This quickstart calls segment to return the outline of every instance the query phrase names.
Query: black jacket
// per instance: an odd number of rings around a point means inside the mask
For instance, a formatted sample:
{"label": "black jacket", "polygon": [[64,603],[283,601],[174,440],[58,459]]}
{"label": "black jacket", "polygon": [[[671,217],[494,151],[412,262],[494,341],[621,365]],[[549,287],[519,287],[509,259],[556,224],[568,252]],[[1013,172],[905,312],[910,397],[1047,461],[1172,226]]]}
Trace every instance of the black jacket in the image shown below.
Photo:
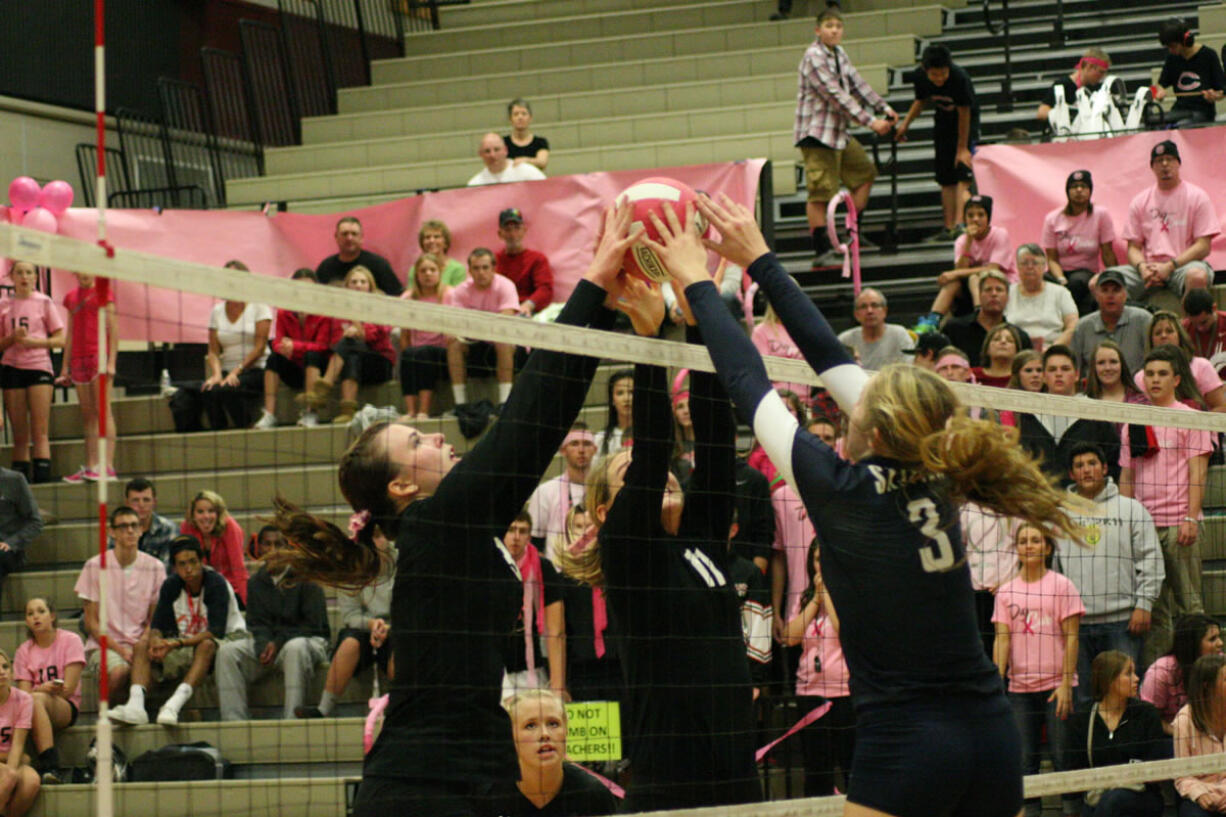
{"label": "black jacket", "polygon": [[291,638],[317,636],[328,639],[330,635],[324,594],[321,586],[311,583],[294,584],[284,581],[278,586],[266,567],[262,567],[248,583],[247,625],[253,636],[255,654],[260,655],[270,641],[275,643],[279,651]]}

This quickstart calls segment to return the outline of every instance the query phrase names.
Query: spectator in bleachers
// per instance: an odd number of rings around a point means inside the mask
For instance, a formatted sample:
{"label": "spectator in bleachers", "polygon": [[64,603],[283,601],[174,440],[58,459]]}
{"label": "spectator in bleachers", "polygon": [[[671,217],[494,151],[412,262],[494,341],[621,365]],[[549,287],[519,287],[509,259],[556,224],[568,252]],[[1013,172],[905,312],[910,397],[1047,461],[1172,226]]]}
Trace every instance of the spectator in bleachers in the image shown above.
{"label": "spectator in bleachers", "polygon": [[909,350],[904,350],[904,354],[913,355],[912,362],[917,366],[934,372],[938,353],[947,346],[954,345],[949,337],[944,332],[926,332],[918,336],[915,341],[915,346]]}
{"label": "spectator in bleachers", "polygon": [[17,471],[0,467],[0,586],[8,574],[20,569],[25,565],[26,550],[38,536],[44,525],[40,511],[24,475]]}
{"label": "spectator in bleachers", "polygon": [[998,325],[987,333],[981,348],[980,359],[985,365],[971,367],[971,373],[978,384],[1003,388],[1007,387],[1013,374],[1012,363],[1018,352],[1022,351],[1020,330],[1014,326],[1006,323]]}
{"label": "spectator in bleachers", "polygon": [[[1192,377],[1204,408],[1213,411],[1226,411],[1226,388],[1214,367],[1206,358],[1197,356],[1191,342],[1176,313],[1162,310],[1153,314],[1147,338],[1147,350],[1165,345],[1176,346],[1183,352],[1184,360]],[[1134,379],[1138,388],[1144,388],[1144,372],[1137,372]],[[1180,399],[1187,399],[1188,394],[1179,394]]]}
{"label": "spectator in bleachers", "polygon": [[[1004,316],[1008,306],[1010,287],[1009,279],[1003,271],[993,268],[984,271],[980,281],[980,302],[977,308],[968,314],[951,318],[944,324],[943,331],[951,342],[965,353],[972,366],[981,366],[984,362],[982,351],[988,332],[1007,322]],[[1017,327],[1022,349],[1032,349],[1031,337],[1024,331]]]}
{"label": "spectator in bleachers", "polygon": [[560,693],[566,690],[566,678],[564,602],[556,568],[531,544],[532,518],[526,510],[521,510],[508,527],[502,539],[506,551],[516,563],[523,587],[523,598],[518,619],[506,638],[505,657],[505,672],[502,685],[502,696],[504,700],[527,688],[549,687]]}
{"label": "spectator in bleachers", "polygon": [[1041,392],[1045,390],[1043,359],[1041,355],[1032,349],[1025,349],[1015,355],[1011,365],[1012,373],[1007,388],[1035,392]]}
{"label": "spectator in bleachers", "polygon": [[1182,325],[1189,337],[1195,355],[1207,358],[1220,375],[1226,372],[1226,313],[1217,309],[1213,293],[1208,289],[1194,288],[1186,291],[1182,301],[1183,310],[1186,317],[1182,321]]}
{"label": "spectator in bleachers", "polygon": [[914,100],[908,112],[895,131],[895,140],[904,141],[910,125],[930,103],[934,108],[934,168],[936,181],[940,187],[943,218],[943,229],[928,239],[934,242],[952,241],[961,236],[964,210],[974,178],[972,164],[979,135],[980,110],[969,74],[954,62],[948,48],[941,44],[931,44],[923,51],[920,65],[913,71]]}
{"label": "spectator in bleachers", "polygon": [[675,444],[669,467],[684,485],[693,469],[695,441],[694,429],[689,407],[689,389],[679,391],[674,388],[672,395],[672,406],[674,422],[674,436]]}
{"label": "spectator in bleachers", "polygon": [[[538,549],[543,551],[547,539],[566,532],[566,521],[571,508],[583,506],[586,490],[586,480],[596,449],[593,435],[583,421],[575,421],[559,449],[563,462],[562,474],[541,483],[533,493],[527,506],[532,522],[531,538]],[[554,554],[546,552],[547,556],[553,560]]]}
{"label": "spectator in bleachers", "polygon": [[[1076,674],[1079,626],[1086,609],[1073,582],[1050,568],[1056,544],[1051,534],[1034,524],[1022,524],[1015,533],[1015,546],[1020,564],[1020,573],[996,591],[993,621],[997,627],[993,660],[1003,680],[1008,679],[1008,696],[1022,738],[1024,774],[1035,775],[1039,770],[1039,755],[1044,727],[1054,770],[1063,771],[1066,748],[1065,723],[1074,710],[1074,687],[1079,686]],[[1064,815],[1078,815],[1079,795],[1074,793],[1062,795]],[[1025,802],[1025,815],[1035,817],[1041,815],[1040,799],[1032,797]]]}
{"label": "spectator in bleachers", "polygon": [[271,524],[266,524],[255,534],[250,537],[247,553],[251,560],[261,563],[269,553],[277,548],[285,546],[285,539],[279,528]]}
{"label": "spectator in bleachers", "polygon": [[360,265],[367,268],[373,275],[378,290],[387,295],[400,296],[403,286],[386,258],[363,248],[363,229],[360,220],[352,216],[346,216],[338,220],[334,236],[339,252],[322,260],[316,268],[316,277],[319,283],[342,286],[351,268]]}
{"label": "spectator in bleachers", "polygon": [[[202,401],[212,429],[218,431],[232,426],[239,429],[251,427],[251,403],[263,394],[264,368],[269,354],[268,344],[273,318],[272,309],[266,305],[233,300],[225,300],[214,305],[210,314],[208,328],[208,350],[205,360],[208,375],[201,386]],[[242,261],[232,260],[225,264],[225,268],[247,271],[246,265]]]}
{"label": "spectator in bleachers", "polygon": [[606,395],[607,417],[604,429],[597,431],[594,437],[595,455],[597,460],[630,445],[633,435],[632,429],[634,389],[633,369],[617,369],[608,378]]}
{"label": "spectator in bleachers", "polygon": [[216,676],[222,721],[249,720],[248,693],[250,684],[267,672],[281,670],[284,682],[283,718],[290,719],[303,705],[317,666],[327,658],[327,647],[330,633],[323,589],[312,582],[298,582],[288,569],[279,569],[274,575],[265,564],[251,579],[246,617],[250,637],[228,639],[218,649],[216,659]]}
{"label": "spectator in bleachers", "polygon": [[1079,367],[1087,367],[1092,360],[1093,351],[1102,340],[1109,339],[1118,344],[1130,371],[1139,371],[1143,361],[1151,316],[1148,311],[1140,307],[1127,305],[1126,277],[1117,267],[1104,270],[1099,276],[1093,293],[1099,309],[1079,319],[1073,334],[1072,346]]}
{"label": "spectator in bleachers", "polygon": [[532,121],[531,107],[526,100],[517,97],[508,104],[507,109],[512,132],[502,137],[507,153],[507,157],[515,165],[530,164],[543,172],[547,167],[550,149],[548,140],[533,133],[531,129]]}
{"label": "spectator in bleachers", "polygon": [[27,601],[25,612],[27,639],[17,648],[13,663],[13,678],[21,690],[30,694],[33,700],[33,735],[37,767],[43,774],[42,781],[50,785],[70,781],[70,775],[62,769],[54,733],[72,726],[77,719],[81,702],[80,682],[85,660],[84,646],[77,632],[59,628],[54,605],[45,597],[34,597]]}
{"label": "spectator in bleachers", "polygon": [[899,325],[886,323],[888,308],[886,297],[877,289],[866,287],[855,298],[854,317],[861,326],[841,332],[838,337],[839,341],[855,348],[861,365],[868,370],[879,370],[888,364],[906,362],[905,352],[914,346],[914,339],[906,329]]}
{"label": "spectator in bleachers", "polygon": [[963,504],[959,512],[959,521],[974,593],[977,623],[986,656],[992,657],[996,634],[992,619],[995,607],[995,594],[997,589],[1014,578],[1020,568],[1013,534],[1020,521],[996,513],[973,501],[969,501]]}
{"label": "spectator in bleachers", "polygon": [[951,346],[941,350],[938,354],[935,371],[938,376],[947,381],[962,383],[974,383],[970,365],[965,356],[955,347]]}
{"label": "spectator in bleachers", "polygon": [[[571,699],[578,701],[598,700],[621,701],[624,685],[618,653],[619,638],[615,622],[609,617],[604,588],[584,585],[563,574],[559,574],[566,633],[565,643],[566,659],[565,685]],[[555,537],[547,548],[547,553],[556,554],[571,547],[582,548],[590,533],[589,515],[583,507],[575,506],[568,516],[568,534],[566,538]]]}
{"label": "spectator in bleachers", "polygon": [[[447,376],[447,336],[439,332],[402,327],[400,331],[400,380],[406,415],[418,420],[428,419],[436,383]],[[441,281],[444,262],[442,256],[427,252],[419,257],[409,276],[409,286],[401,296],[402,299],[441,304],[451,287]],[[462,272],[461,283],[467,274]]]}
{"label": "spectator in bleachers", "polygon": [[816,37],[800,61],[797,106],[793,138],[803,157],[807,191],[806,215],[815,256],[814,267],[842,264],[842,255],[833,249],[827,230],[827,205],[843,184],[851,191],[857,212],[863,213],[878,171],[860,143],[849,132],[852,124],[860,124],[881,135],[888,133],[897,115],[884,99],[861,77],[840,45],[844,34],[844,20],[837,6],[818,12]]}
{"label": "spectator in bleachers", "polygon": [[1091,662],[1103,651],[1120,650],[1135,662],[1140,660],[1142,641],[1151,628],[1151,613],[1166,574],[1153,519],[1140,501],[1122,495],[1116,482],[1110,477],[1102,450],[1092,443],[1079,443],[1070,448],[1069,492],[1094,505],[1092,510],[1071,505],[1074,519],[1086,529],[1086,542],[1092,547],[1079,547],[1063,538],[1058,543],[1059,570],[1075,584],[1087,609],[1079,631],[1078,673],[1083,682],[1077,688],[1077,709],[1082,712],[1090,701]]}
{"label": "spectator in bleachers", "polygon": [[[424,221],[418,233],[418,245],[424,254],[432,254],[443,261],[440,280],[443,285],[454,288],[467,278],[467,269],[464,263],[449,257],[452,241],[451,233],[446,224],[438,219]],[[414,282],[414,271],[410,270],[405,290],[412,289]]]}
{"label": "spectator in bleachers", "polygon": [[496,271],[515,284],[519,300],[518,313],[529,317],[549,306],[553,301],[553,273],[547,257],[541,252],[524,247],[524,238],[527,231],[521,211],[514,207],[501,210],[498,219],[498,234],[505,247],[496,254]]}
{"label": "spectator in bleachers", "polygon": [[[751,333],[751,339],[754,345],[763,356],[773,356],[796,360],[803,360],[800,351],[783,326],[773,308],[768,302],[765,314],[761,322],[755,325]],[[805,399],[809,397],[812,388],[806,384],[782,381],[774,381],[775,389],[785,389],[793,392]],[[863,312],[867,315],[874,310],[859,310],[857,298],[857,316]]]}
{"label": "spectator in bleachers", "polygon": [[160,725],[176,726],[182,708],[209,672],[219,651],[218,643],[250,638],[233,589],[221,575],[203,563],[204,553],[199,541],[191,536],[179,536],[169,547],[176,573],[162,584],[148,637],[138,642],[134,651],[129,701],[108,711],[109,718],[121,724],[142,725],[150,721],[145,706],[145,693],[153,677],[153,663],[160,666],[159,680],[182,679],[169,699],[161,706],[156,719]]}
{"label": "spectator in bleachers", "polygon": [[[1201,589],[1200,521],[1213,436],[1208,431],[1150,425],[1134,446],[1128,424],[1121,429],[1120,492],[1141,502],[1150,513],[1157,528],[1166,566],[1166,579],[1153,613],[1153,628],[1145,646],[1142,664],[1147,665],[1170,648],[1173,621],[1182,614],[1204,612]],[[1177,372],[1177,358],[1182,352],[1168,345],[1150,350],[1144,361],[1144,383],[1151,403],[1160,407],[1193,411],[1176,398],[1176,389],[1181,379]],[[1153,445],[1145,446],[1150,437]]]}
{"label": "spectator in bleachers", "polygon": [[1154,100],[1163,100],[1167,95],[1166,88],[1171,88],[1178,97],[1166,115],[1166,122],[1176,127],[1193,126],[1214,122],[1216,113],[1216,102],[1222,99],[1226,88],[1226,79],[1221,62],[1214,50],[1196,42],[1195,35],[1185,20],[1176,18],[1164,22],[1159,29],[1159,41],[1168,52],[1154,94]]}
{"label": "spectator in bleachers", "polygon": [[1166,140],[1153,146],[1149,163],[1157,184],[1140,192],[1132,199],[1123,236],[1128,242],[1127,263],[1112,268],[1123,275],[1130,298],[1143,301],[1150,290],[1165,287],[1179,297],[1189,288],[1208,288],[1214,273],[1206,262],[1212,238],[1220,233],[1220,225],[1212,201],[1202,188],[1181,179],[1181,159],[1176,143]]}
{"label": "spectator in bleachers", "polygon": [[[771,582],[771,600],[773,615],[773,635],[782,643],[787,643],[784,637],[785,625],[799,615],[803,606],[802,600],[812,585],[813,578],[807,562],[816,534],[811,520],[802,502],[791,485],[780,478],[769,494],[773,512],[775,533],[770,564]],[[789,670],[794,671],[798,656],[793,650],[783,652]]]}
{"label": "spectator in bleachers", "polygon": [[1048,261],[1049,272],[1056,282],[1068,288],[1081,315],[1087,314],[1095,309],[1091,286],[1093,279],[1103,268],[1116,266],[1118,262],[1114,250],[1115,230],[1112,216],[1102,205],[1096,207],[1091,200],[1093,182],[1090,170],[1075,170],[1066,179],[1067,204],[1048,213],[1043,222],[1041,243]]}
{"label": "spectator in bleachers", "polygon": [[64,476],[64,482],[75,483],[98,480],[105,471],[107,479],[116,477],[114,466],[117,432],[114,414],[109,405],[113,390],[108,387],[106,464],[101,462],[98,455],[99,373],[98,314],[101,309],[106,313],[107,349],[106,371],[112,378],[116,370],[117,343],[116,314],[113,289],[108,289],[108,301],[101,303],[93,275],[74,272],[78,286],[65,295],[63,303],[69,319],[65,324],[64,349],[61,359],[61,372],[56,384],[64,386],[73,385],[78,398],[84,441],[86,462],[75,474]]}
{"label": "spectator in bleachers", "polygon": [[[358,408],[358,387],[386,383],[392,376],[396,354],[391,343],[389,327],[380,324],[333,319],[332,324],[332,355],[322,376],[315,381],[312,393],[318,405],[327,400],[335,383],[339,381],[341,396],[337,413],[332,420],[333,424],[348,425]],[[369,269],[359,265],[350,269],[345,278],[345,288],[356,292],[377,293],[377,283]]]}
{"label": "spectator in bleachers", "polygon": [[1172,649],[1160,657],[1146,670],[1140,689],[1140,697],[1157,708],[1169,733],[1174,732],[1170,727],[1179,711],[1189,699],[1189,688],[1187,683],[1196,660],[1204,655],[1220,654],[1224,651],[1220,623],[1202,613],[1193,613],[1179,618],[1175,623]]}
{"label": "spectator in bleachers", "polygon": [[151,481],[143,477],[132,478],[124,487],[124,504],[138,514],[140,525],[138,546],[141,551],[151,555],[169,566],[170,562],[168,551],[169,542],[177,535],[178,528],[172,521],[156,512],[156,488]]}
{"label": "spectator in bleachers", "polygon": [[[334,319],[286,309],[278,309],[276,314],[275,333],[265,365],[263,387],[263,411],[255,425],[256,429],[276,428],[276,400],[279,387],[283,380],[290,388],[302,391],[305,405],[298,422],[301,426],[312,427],[318,424],[315,406],[307,400],[313,396],[314,385],[328,365]],[[316,273],[308,268],[300,268],[293,273],[292,280],[316,282]]]}
{"label": "spectator in bleachers", "polygon": [[1096,47],[1089,47],[1083,53],[1071,74],[1060,78],[1045,91],[1036,113],[1037,119],[1046,123],[1052,110],[1057,104],[1055,87],[1062,88],[1065,103],[1071,108],[1077,108],[1077,90],[1084,87],[1089,93],[1097,92],[1110,69],[1110,58],[1104,50]]}
{"label": "spectator in bleachers", "polygon": [[[488,248],[477,248],[468,255],[469,279],[447,292],[443,300],[445,304],[473,310],[510,315],[518,314],[519,300],[515,284],[495,271],[495,255]],[[466,388],[468,367],[475,364],[487,369],[493,366],[498,384],[498,400],[500,404],[506,401],[512,386],[515,347],[511,344],[468,340],[458,337],[448,337],[447,355],[448,367],[455,405],[459,406],[469,402]]]}
{"label": "spectator in bleachers", "polygon": [[1045,280],[1047,261],[1045,254],[1037,244],[1029,243],[1020,246],[1016,252],[1019,281],[1011,285],[1005,315],[1007,321],[1027,332],[1039,351],[1050,345],[1069,345],[1078,319],[1078,309],[1069,291],[1062,285]]}
{"label": "spectator in bleachers", "polygon": [[[1174,725],[1174,753],[1176,758],[1187,758],[1206,755],[1215,755],[1222,751],[1222,715],[1226,700],[1223,689],[1226,684],[1226,658],[1219,654],[1211,654],[1197,659],[1190,669],[1188,684],[1188,703],[1179,712]],[[1180,798],[1177,808],[1180,817],[1207,817],[1224,813],[1226,809],[1226,776],[1219,772],[1199,775],[1188,775],[1176,778],[1174,784]]]}
{"label": "spectator in bleachers", "polygon": [[476,186],[545,179],[545,175],[534,164],[528,163],[513,164],[508,158],[507,149],[502,137],[492,132],[484,135],[480,143],[478,154],[486,166],[467,182],[467,186]]}
{"label": "spectator in bleachers", "polygon": [[12,667],[7,653],[0,648],[0,758],[3,762],[0,766],[0,808],[4,814],[14,817],[24,817],[32,805],[41,788],[40,776],[31,766],[23,762],[27,739],[33,723],[33,708],[32,697],[26,692],[13,686]]}
{"label": "spectator in bleachers", "polygon": [[[1037,458],[1041,458],[1044,473],[1068,485],[1069,458],[1072,448],[1080,442],[1088,442],[1099,446],[1106,458],[1108,473],[1115,477],[1119,474],[1120,444],[1116,429],[1109,422],[1054,414],[1023,414],[1016,415],[1021,444]],[[1047,392],[1054,395],[1075,396],[1080,388],[1079,371],[1072,352],[1067,346],[1052,345],[1042,355],[1044,380]]]}
{"label": "spectator in bleachers", "polygon": [[1134,382],[1133,375],[1124,359],[1122,351],[1118,344],[1108,339],[1100,342],[1093,352],[1091,364],[1087,367],[1085,393],[1088,398],[1118,402],[1145,404],[1149,402],[1142,391]]}
{"label": "spectator in bleachers", "polygon": [[986,273],[995,270],[1002,272],[1011,284],[1017,280],[1012,246],[1008,231],[1002,227],[992,227],[991,222],[993,200],[990,196],[976,195],[967,200],[965,207],[966,231],[957,237],[954,244],[955,269],[941,272],[936,281],[940,289],[928,314],[921,317],[917,323],[916,332],[921,333],[938,328],[948,314],[963,315],[981,305],[980,287]]}
{"label": "spectator in bleachers", "polygon": [[552,817],[577,817],[581,815],[608,815],[618,812],[619,800],[604,783],[575,764],[565,760],[568,729],[567,712],[561,696],[543,689],[521,690],[503,703],[510,716],[512,732],[519,763],[518,779],[510,791],[496,793],[497,813],[518,817],[545,815]]}
{"label": "spectator in bleachers", "polygon": [[293,713],[298,718],[323,718],[332,716],[337,702],[354,676],[375,665],[389,678],[394,678],[395,665],[390,635],[390,619],[396,560],[395,548],[380,531],[375,530],[374,541],[381,560],[381,569],[376,580],[356,591],[341,591],[338,606],[341,623],[323,691],[317,706],[298,706]]}
{"label": "spectator in bleachers", "polygon": [[49,424],[55,376],[50,351],[63,345],[64,321],[52,299],[36,289],[38,282],[38,269],[30,262],[14,261],[8,273],[13,284],[13,295],[0,301],[0,385],[12,435],[11,467],[26,477],[31,484],[45,483],[51,480]]}
{"label": "spectator in bleachers", "polygon": [[248,573],[243,554],[244,532],[237,520],[228,513],[225,501],[221,495],[211,490],[202,490],[195,495],[180,526],[179,534],[194,537],[201,545],[201,558],[204,564],[214,569],[230,583],[242,604],[246,605]]}
{"label": "spectator in bleachers", "polygon": [[[126,505],[112,510],[109,525],[114,547],[108,557],[109,595],[107,631],[108,649],[106,659],[111,701],[120,700],[133,663],[136,645],[147,638],[159,592],[167,574],[164,561],[138,549],[140,535],[140,518],[137,511]],[[86,561],[73,590],[84,603],[83,628],[89,637],[86,644],[88,672],[95,679],[101,668],[99,603],[101,599],[101,556],[95,555]]]}

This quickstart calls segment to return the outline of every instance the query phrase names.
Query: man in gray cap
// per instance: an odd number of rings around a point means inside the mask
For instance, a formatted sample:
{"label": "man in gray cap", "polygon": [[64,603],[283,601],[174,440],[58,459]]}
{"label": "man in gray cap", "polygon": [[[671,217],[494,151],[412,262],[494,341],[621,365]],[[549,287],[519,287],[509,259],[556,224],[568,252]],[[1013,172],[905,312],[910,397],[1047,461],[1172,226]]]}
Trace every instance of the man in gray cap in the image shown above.
{"label": "man in gray cap", "polygon": [[1100,309],[1081,318],[1075,327],[1071,346],[1076,356],[1076,362],[1080,371],[1086,371],[1093,362],[1094,350],[1103,339],[1110,339],[1119,344],[1130,371],[1139,371],[1143,361],[1151,314],[1143,308],[1127,305],[1126,277],[1118,266],[1101,272],[1093,293]]}

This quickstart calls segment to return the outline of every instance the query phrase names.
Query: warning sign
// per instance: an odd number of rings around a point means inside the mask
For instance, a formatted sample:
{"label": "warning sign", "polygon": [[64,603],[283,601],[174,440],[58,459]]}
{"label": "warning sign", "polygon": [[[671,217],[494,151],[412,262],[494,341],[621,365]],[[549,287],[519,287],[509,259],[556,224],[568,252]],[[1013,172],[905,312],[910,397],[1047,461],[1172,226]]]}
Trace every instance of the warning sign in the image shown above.
{"label": "warning sign", "polygon": [[620,726],[620,706],[618,702],[602,701],[571,702],[566,705],[568,721],[567,755],[570,760],[577,762],[616,760],[622,758],[622,744]]}

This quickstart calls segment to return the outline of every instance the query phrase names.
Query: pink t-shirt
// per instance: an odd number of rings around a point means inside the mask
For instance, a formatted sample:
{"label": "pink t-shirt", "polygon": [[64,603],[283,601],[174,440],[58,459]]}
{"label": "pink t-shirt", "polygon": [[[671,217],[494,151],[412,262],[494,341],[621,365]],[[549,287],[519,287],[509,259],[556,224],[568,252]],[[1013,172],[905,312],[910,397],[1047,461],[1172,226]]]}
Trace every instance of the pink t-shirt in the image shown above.
{"label": "pink t-shirt", "polygon": [[[849,671],[844,658],[839,637],[827,616],[823,612],[807,627],[803,641],[803,649],[797,670],[796,694],[832,698],[849,697]],[[819,659],[821,671],[817,671]]]}
{"label": "pink t-shirt", "polygon": [[458,306],[463,308],[491,312],[500,312],[506,310],[516,310],[519,306],[518,294],[514,283],[504,276],[495,273],[493,281],[487,289],[479,289],[471,278],[448,291],[443,300],[443,304]]}
{"label": "pink t-shirt", "polygon": [[[17,647],[13,661],[13,682],[27,681],[36,686],[57,679],[65,679],[65,671],[71,663],[85,664],[84,646],[79,635],[69,630],[57,627],[55,641],[47,648],[40,647],[33,639],[28,639]],[[81,691],[79,682],[76,689],[69,698],[79,709],[81,704]]]}
{"label": "pink t-shirt", "polygon": [[[112,550],[107,557],[107,568],[110,579],[108,587],[108,634],[113,643],[131,647],[138,641],[150,619],[150,609],[157,601],[161,586],[166,576],[166,567],[160,560],[146,553],[138,551],[135,561],[126,568],[121,567]],[[77,595],[87,601],[95,602],[99,601],[100,556],[93,556],[86,562],[74,588]],[[85,647],[90,650],[99,649],[96,641],[92,636]]]}
{"label": "pink t-shirt", "polygon": [[[1189,482],[1188,462],[1192,457],[1210,453],[1212,449],[1212,435],[1209,431],[1155,426],[1151,427],[1158,444],[1158,451],[1152,456],[1133,460],[1131,453],[1128,424],[1123,424],[1121,430],[1120,467],[1133,469],[1134,497],[1150,512],[1155,526],[1161,528],[1179,525],[1188,514]],[[1177,402],[1168,408],[1195,411],[1184,404]]]}
{"label": "pink t-shirt", "polygon": [[1178,664],[1173,655],[1165,655],[1156,659],[1147,670],[1140,688],[1140,697],[1156,707],[1164,721],[1168,723],[1172,722],[1187,700],[1186,690]]}
{"label": "pink t-shirt", "polygon": [[1219,221],[1211,200],[1202,188],[1185,181],[1170,191],[1162,191],[1155,185],[1139,193],[1130,203],[1128,220],[1123,233],[1124,239],[1142,246],[1147,261],[1165,261],[1175,258],[1201,236],[1216,236],[1220,231]]}
{"label": "pink t-shirt", "polygon": [[1015,577],[1018,571],[1018,561],[1013,537],[1020,521],[993,512],[976,503],[967,501],[960,510],[960,525],[973,588],[977,590],[992,590],[1001,586]]}
{"label": "pink t-shirt", "polygon": [[1092,213],[1082,213],[1075,216],[1066,215],[1063,207],[1054,210],[1045,217],[1041,235],[1041,245],[1045,250],[1052,249],[1056,250],[1059,263],[1065,270],[1084,269],[1099,273],[1101,267],[1100,245],[1113,242],[1115,238],[1114,223],[1105,207],[1095,206]]}
{"label": "pink t-shirt", "polygon": [[[0,301],[0,335],[9,336],[20,326],[26,327],[27,337],[34,339],[45,339],[64,328],[64,322],[54,302],[45,294],[36,291],[26,298],[9,297]],[[21,369],[53,373],[49,349],[24,347],[14,344],[6,349],[0,359],[1,364]]]}
{"label": "pink t-shirt", "polygon": [[[410,329],[410,347],[432,346],[447,347],[447,337],[445,333]],[[438,304],[443,301],[436,295],[413,299],[410,290],[406,290],[400,297],[404,300],[411,300],[423,303],[431,303]]]}
{"label": "pink t-shirt", "polygon": [[[97,286],[75,288],[64,297],[63,303],[71,321],[72,351],[72,360],[96,361],[98,350],[98,326],[99,298]],[[114,303],[113,288],[111,288],[106,303]]]}
{"label": "pink t-shirt", "polygon": [[[31,695],[13,685],[6,700],[0,704],[0,753],[7,754],[12,747],[12,738],[15,729],[30,729],[32,725],[33,699]],[[32,749],[31,744],[27,743],[25,749]]]}
{"label": "pink t-shirt", "polygon": [[[797,360],[803,360],[802,354],[782,324],[764,322],[755,326],[751,335],[752,342],[761,354]],[[792,391],[807,404],[809,402],[810,386],[806,384],[776,381],[773,384],[776,389],[786,389]]]}
{"label": "pink t-shirt", "polygon": [[965,232],[956,239],[954,247],[954,257],[955,263],[965,256],[969,258],[971,266],[976,267],[994,263],[998,265],[1012,284],[1018,280],[1015,264],[1014,252],[1008,231],[1004,227],[990,226],[987,234],[982,240],[972,241]]}
{"label": "pink t-shirt", "polygon": [[[1223,385],[1223,381],[1211,362],[1203,357],[1195,356],[1190,359],[1190,368],[1197,387],[1203,396],[1215,390]],[[1134,376],[1134,381],[1138,389],[1145,393],[1144,378],[1144,371],[1138,371]]]}
{"label": "pink t-shirt", "polygon": [[[1010,633],[1009,691],[1018,693],[1046,691],[1058,687],[1062,680],[1065,649],[1065,637],[1062,631],[1062,622],[1073,616],[1084,615],[1085,609],[1077,589],[1068,578],[1049,569],[1041,580],[1027,583],[1019,576],[1001,586],[996,594],[992,622],[1008,624]],[[1078,683],[1074,675],[1073,686]]]}
{"label": "pink t-shirt", "polygon": [[775,538],[772,548],[783,552],[787,571],[787,580],[784,602],[784,620],[790,620],[798,614],[800,607],[800,597],[811,583],[808,577],[808,554],[810,544],[815,534],[814,527],[801,500],[789,484],[781,481],[779,486],[770,494],[775,516]]}

